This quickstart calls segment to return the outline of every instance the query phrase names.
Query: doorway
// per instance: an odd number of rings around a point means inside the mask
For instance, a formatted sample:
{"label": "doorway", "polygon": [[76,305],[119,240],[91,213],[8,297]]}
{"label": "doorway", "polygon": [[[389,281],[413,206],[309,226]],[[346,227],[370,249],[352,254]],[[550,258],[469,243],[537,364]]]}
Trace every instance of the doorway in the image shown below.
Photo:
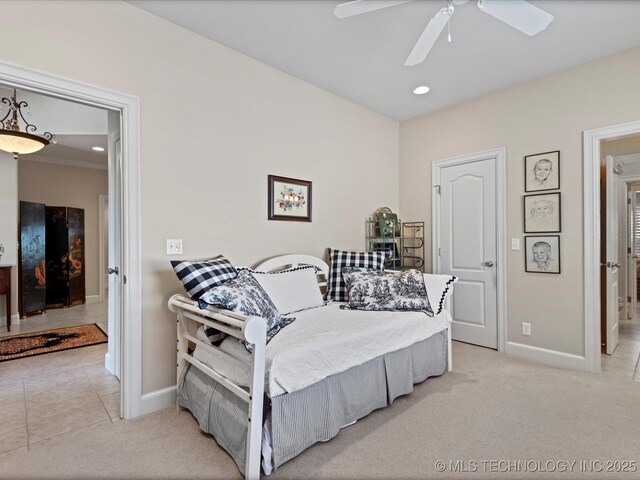
{"label": "doorway", "polygon": [[434,162],[432,167],[433,267],[434,273],[449,274],[459,277],[451,298],[452,339],[503,351],[505,342],[506,281],[506,251],[505,247],[506,225],[506,150],[503,148]]}
{"label": "doorway", "polygon": [[601,140],[600,149],[602,157],[601,180],[602,223],[604,227],[601,246],[601,344],[602,348],[601,371],[604,373],[634,378],[640,354],[640,314],[637,310],[637,284],[640,232],[638,194],[640,187],[640,135],[632,135],[621,138]]}
{"label": "doorway", "polygon": [[122,367],[122,397],[121,408],[123,419],[132,418],[140,415],[145,411],[142,399],[141,362],[141,282],[139,184],[139,140],[140,136],[139,111],[139,98],[97,87],[73,80],[51,75],[12,64],[0,61],[0,83],[24,90],[56,98],[105,109],[115,113],[120,120],[122,136],[121,141],[122,156],[120,164],[121,170],[121,207],[123,221],[120,235],[122,250],[118,278],[121,294],[122,332],[120,336]]}
{"label": "doorway", "polygon": [[[611,226],[607,234],[607,225],[613,222],[613,217],[618,213],[612,212],[613,196],[609,201],[609,209],[607,209],[607,196],[613,193],[606,190],[607,180],[607,170],[610,170],[609,180],[614,179],[614,169],[620,170],[620,164],[616,164],[614,157],[620,154],[609,151],[609,159],[604,152],[611,146],[606,143],[633,138],[640,135],[640,121],[584,131],[584,191],[583,195],[584,215],[584,268],[585,276],[584,299],[585,325],[585,346],[584,369],[588,371],[599,372],[603,370],[602,361],[602,349],[607,350],[607,334],[611,333],[609,340],[613,340],[623,331],[619,315],[625,316],[624,298],[620,296],[620,266],[625,263],[626,254],[620,256],[618,248],[612,248],[616,244],[615,237],[620,234]],[[614,341],[609,344],[610,354],[615,354]],[[626,293],[626,288],[622,288],[622,294]]]}

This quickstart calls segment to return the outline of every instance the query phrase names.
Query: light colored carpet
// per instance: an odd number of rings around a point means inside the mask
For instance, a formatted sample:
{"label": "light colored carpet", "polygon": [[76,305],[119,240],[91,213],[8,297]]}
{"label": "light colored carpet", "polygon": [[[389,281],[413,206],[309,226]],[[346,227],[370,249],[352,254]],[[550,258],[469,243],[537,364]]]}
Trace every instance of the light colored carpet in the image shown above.
{"label": "light colored carpet", "polygon": [[[333,440],[313,447],[280,468],[271,478],[277,479],[314,478],[331,479],[464,477],[481,479],[490,476],[502,478],[603,478],[639,478],[639,470],[625,474],[606,474],[607,461],[640,461],[640,383],[624,377],[563,371],[517,360],[490,350],[456,343],[454,347],[454,371],[416,386],[413,394],[397,399],[391,407],[377,411],[344,430]],[[28,451],[19,450],[0,455],[0,478],[240,478],[235,465],[210,437],[199,433],[196,422],[188,412],[178,412],[172,408],[130,422],[102,423],[39,443]],[[458,462],[458,468],[475,469],[474,473],[451,472],[450,462]],[[437,460],[445,461],[446,472],[440,473],[436,467]],[[590,475],[583,472],[585,465],[587,461],[596,471]],[[523,472],[526,466],[547,472]],[[624,464],[611,464],[616,469]]]}

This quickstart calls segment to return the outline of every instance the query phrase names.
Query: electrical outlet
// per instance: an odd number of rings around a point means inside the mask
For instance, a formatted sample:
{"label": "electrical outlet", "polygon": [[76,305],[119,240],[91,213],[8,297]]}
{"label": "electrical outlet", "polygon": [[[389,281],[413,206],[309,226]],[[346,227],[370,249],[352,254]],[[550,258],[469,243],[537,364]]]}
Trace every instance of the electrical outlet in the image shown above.
{"label": "electrical outlet", "polygon": [[522,325],[522,334],[526,336],[530,336],[531,334],[531,324],[529,323],[523,322]]}
{"label": "electrical outlet", "polygon": [[166,255],[179,255],[183,253],[182,239],[166,239]]}
{"label": "electrical outlet", "polygon": [[520,250],[520,239],[518,238],[512,238],[511,243],[511,249],[514,250]]}

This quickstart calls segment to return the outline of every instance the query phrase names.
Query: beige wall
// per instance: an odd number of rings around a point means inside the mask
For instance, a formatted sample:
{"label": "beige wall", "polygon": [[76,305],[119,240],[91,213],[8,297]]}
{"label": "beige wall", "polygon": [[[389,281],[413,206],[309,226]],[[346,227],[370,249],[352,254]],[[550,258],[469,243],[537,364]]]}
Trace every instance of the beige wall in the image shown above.
{"label": "beige wall", "polygon": [[18,195],[20,201],[43,203],[49,206],[63,206],[85,209],[85,280],[86,296],[99,296],[99,195],[108,193],[108,184],[107,171],[94,169],[60,165],[27,160],[29,157],[23,156],[18,163]]}
{"label": "beige wall", "polygon": [[[0,243],[4,245],[5,252],[0,260],[0,265],[12,265],[12,297],[11,314],[15,316],[18,312],[18,289],[17,285],[18,271],[17,263],[18,215],[17,182],[17,174],[18,170],[17,163],[11,154],[0,152]],[[0,300],[0,325],[5,325],[6,306],[4,295]]]}
{"label": "beige wall", "polygon": [[[141,172],[143,300],[143,393],[147,393],[175,384],[175,320],[165,306],[169,296],[180,289],[165,253],[165,238],[183,238],[185,258],[200,258],[223,253],[239,266],[278,254],[297,252],[321,255],[326,247],[357,249],[364,248],[364,218],[380,206],[398,207],[398,123],[388,119],[142,11],[124,2],[40,2],[37,9],[32,2],[2,2],[3,17],[12,19],[3,26],[4,47],[0,56],[8,61],[137,96],[141,99]],[[313,180],[313,223],[267,221],[267,174]]]}
{"label": "beige wall", "polygon": [[[562,229],[561,238],[562,275],[545,275],[524,273],[524,251],[508,251],[508,337],[509,341],[582,356],[584,352],[584,327],[583,310],[582,131],[640,119],[640,91],[637,80],[640,75],[640,48],[606,58],[488,95],[402,123],[400,133],[400,208],[403,218],[431,222],[431,162],[437,160],[505,146],[508,158],[508,238],[523,238],[522,197],[524,193],[523,156],[553,150],[561,150]],[[521,336],[521,322],[531,322],[532,336]]]}
{"label": "beige wall", "polygon": [[603,157],[607,155],[617,156],[635,154],[640,153],[640,136],[637,135],[614,140],[601,142],[601,156]]}

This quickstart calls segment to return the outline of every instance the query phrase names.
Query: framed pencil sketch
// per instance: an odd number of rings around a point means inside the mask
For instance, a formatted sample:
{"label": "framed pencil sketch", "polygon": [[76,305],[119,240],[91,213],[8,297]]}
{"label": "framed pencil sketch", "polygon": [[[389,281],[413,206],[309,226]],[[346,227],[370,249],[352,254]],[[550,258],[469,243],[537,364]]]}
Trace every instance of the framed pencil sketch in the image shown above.
{"label": "framed pencil sketch", "polygon": [[552,235],[550,236],[525,236],[525,272],[537,273],[560,274],[560,235]]}
{"label": "framed pencil sketch", "polygon": [[561,231],[561,195],[559,191],[558,193],[528,195],[524,195],[524,233],[556,233]]}
{"label": "framed pencil sketch", "polygon": [[560,188],[560,151],[549,152],[525,156],[525,192],[552,190]]}
{"label": "framed pencil sketch", "polygon": [[292,221],[311,222],[312,204],[312,182],[298,179],[269,175],[268,178],[268,220]]}

